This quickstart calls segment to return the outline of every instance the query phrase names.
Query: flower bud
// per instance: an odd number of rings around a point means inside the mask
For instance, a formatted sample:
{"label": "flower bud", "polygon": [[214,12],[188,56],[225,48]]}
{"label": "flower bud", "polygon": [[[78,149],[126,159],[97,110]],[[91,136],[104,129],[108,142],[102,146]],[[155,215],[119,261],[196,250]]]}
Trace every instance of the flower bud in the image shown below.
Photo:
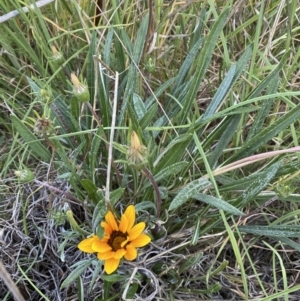
{"label": "flower bud", "polygon": [[14,173],[16,177],[18,177],[21,183],[25,183],[33,181],[35,178],[34,174],[33,173],[33,172],[26,168],[23,168],[25,169],[15,171]]}
{"label": "flower bud", "polygon": [[83,102],[87,102],[90,100],[90,96],[89,92],[88,87],[80,82],[77,76],[73,73],[71,73],[71,81],[73,85],[73,93],[76,98],[80,101]]}
{"label": "flower bud", "polygon": [[52,51],[52,55],[51,60],[56,64],[59,66],[64,63],[64,58],[61,52],[57,50],[55,46],[52,46],[51,49]]}
{"label": "flower bud", "polygon": [[153,73],[155,71],[156,63],[155,59],[152,59],[150,56],[145,64],[145,66],[146,70],[150,73]]}
{"label": "flower bud", "polygon": [[147,158],[148,152],[146,147],[140,143],[140,142],[139,138],[135,132],[136,131],[132,131],[131,136],[131,144],[128,150],[127,155],[128,160],[130,165],[132,165],[138,169],[142,169],[147,163],[148,162]]}

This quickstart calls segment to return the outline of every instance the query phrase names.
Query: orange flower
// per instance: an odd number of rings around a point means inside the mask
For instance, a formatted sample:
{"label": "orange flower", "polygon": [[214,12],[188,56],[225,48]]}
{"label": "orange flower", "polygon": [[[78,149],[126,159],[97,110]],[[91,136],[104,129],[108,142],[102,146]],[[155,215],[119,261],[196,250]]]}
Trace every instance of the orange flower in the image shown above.
{"label": "orange flower", "polygon": [[144,222],[141,222],[135,225],[135,209],[133,205],[129,205],[121,217],[120,221],[116,220],[115,216],[109,211],[105,216],[105,222],[100,223],[105,233],[102,239],[95,235],[80,242],[78,248],[82,251],[89,253],[96,253],[99,260],[105,260],[104,269],[107,274],[113,273],[118,267],[123,256],[126,260],[131,261],[137,258],[137,252],[136,248],[146,246],[152,239],[147,235],[142,233],[146,226]]}

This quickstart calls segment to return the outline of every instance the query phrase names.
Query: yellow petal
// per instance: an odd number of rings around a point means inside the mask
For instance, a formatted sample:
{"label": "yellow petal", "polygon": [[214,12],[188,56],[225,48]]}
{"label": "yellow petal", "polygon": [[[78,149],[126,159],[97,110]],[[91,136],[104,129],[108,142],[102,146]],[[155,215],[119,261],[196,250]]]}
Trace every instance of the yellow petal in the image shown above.
{"label": "yellow petal", "polygon": [[131,245],[128,245],[126,248],[126,254],[124,256],[126,260],[131,261],[135,259],[136,259],[137,255],[137,251],[135,247]]}
{"label": "yellow petal", "polygon": [[151,239],[148,235],[144,234],[142,234],[135,239],[130,242],[130,246],[131,245],[135,247],[142,247],[150,243]]}
{"label": "yellow petal", "polygon": [[109,212],[105,215],[105,219],[108,224],[109,224],[112,229],[112,230],[117,231],[119,230],[118,225],[114,216],[112,212],[111,211],[107,211]]}
{"label": "yellow petal", "polygon": [[95,236],[85,239],[78,244],[78,247],[81,251],[89,253],[95,253],[95,252],[92,248],[93,243],[97,241],[101,241],[100,240],[97,236]]}
{"label": "yellow petal", "polygon": [[135,239],[142,233],[145,228],[145,226],[146,226],[144,222],[141,222],[136,225],[128,232],[129,236],[129,240],[131,241]]}
{"label": "yellow petal", "polygon": [[110,238],[109,236],[105,236],[100,240],[103,242],[108,242]]}
{"label": "yellow petal", "polygon": [[118,268],[120,261],[121,260],[112,258],[107,260],[106,260],[104,265],[104,269],[107,274],[111,274],[112,273]]}
{"label": "yellow petal", "polygon": [[107,223],[105,222],[101,222],[101,225],[104,229],[105,234],[110,235],[111,235],[113,230],[111,226]]}
{"label": "yellow petal", "polygon": [[98,253],[97,256],[99,260],[106,260],[114,257],[115,256],[115,252],[113,251],[108,251],[104,253]]}
{"label": "yellow petal", "polygon": [[95,252],[104,253],[113,249],[105,242],[101,241],[97,241],[92,244],[92,248],[94,251]]}
{"label": "yellow petal", "polygon": [[123,247],[128,243],[128,239],[129,239],[127,236],[126,240],[121,243],[121,248],[125,248]]}
{"label": "yellow petal", "polygon": [[127,217],[123,214],[121,218],[121,220],[119,226],[119,231],[124,232],[122,233],[126,233],[128,228],[128,221]]}
{"label": "yellow petal", "polygon": [[130,231],[133,226],[135,222],[135,207],[133,205],[129,205],[131,206],[128,206],[124,213],[124,214],[126,217],[128,221],[128,225],[127,232]]}
{"label": "yellow petal", "polygon": [[116,251],[114,257],[112,258],[117,259],[121,259],[124,255],[126,252],[126,250],[124,249],[120,249]]}

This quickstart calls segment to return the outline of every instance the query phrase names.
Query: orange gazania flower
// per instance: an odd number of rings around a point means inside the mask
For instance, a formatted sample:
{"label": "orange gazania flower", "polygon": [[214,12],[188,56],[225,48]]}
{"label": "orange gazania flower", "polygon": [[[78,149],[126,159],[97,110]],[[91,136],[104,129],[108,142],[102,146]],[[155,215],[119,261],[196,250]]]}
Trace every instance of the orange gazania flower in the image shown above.
{"label": "orange gazania flower", "polygon": [[144,230],[146,225],[143,221],[135,225],[135,209],[133,205],[129,205],[121,217],[121,221],[118,221],[110,210],[105,216],[105,222],[100,223],[105,233],[102,239],[95,235],[84,240],[79,243],[78,248],[82,251],[89,253],[96,253],[99,260],[105,260],[104,269],[107,274],[113,273],[118,267],[123,256],[126,260],[131,261],[137,258],[137,252],[136,248],[146,246],[152,239],[147,235],[142,233]]}

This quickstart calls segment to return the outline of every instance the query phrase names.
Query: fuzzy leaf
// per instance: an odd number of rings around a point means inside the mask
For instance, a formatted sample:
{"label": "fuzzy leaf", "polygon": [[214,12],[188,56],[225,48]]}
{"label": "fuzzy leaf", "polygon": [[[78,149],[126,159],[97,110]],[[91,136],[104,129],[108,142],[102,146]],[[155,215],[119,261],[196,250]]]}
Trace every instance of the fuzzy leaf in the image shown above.
{"label": "fuzzy leaf", "polygon": [[183,189],[181,189],[177,195],[170,204],[168,211],[174,210],[181,206],[191,198],[192,198],[196,195],[201,191],[211,186],[211,182],[204,178],[200,178],[187,184]]}
{"label": "fuzzy leaf", "polygon": [[282,237],[300,237],[300,226],[288,225],[272,225],[268,226],[260,225],[248,225],[246,226],[240,226],[238,227],[241,232],[253,234],[257,235],[270,236],[281,238]]}
{"label": "fuzzy leaf", "polygon": [[229,213],[233,215],[241,216],[244,214],[240,210],[223,200],[212,196],[201,193],[197,193],[197,195],[194,195],[193,198],[217,208]]}
{"label": "fuzzy leaf", "polygon": [[61,285],[61,289],[65,288],[66,287],[73,282],[76,281],[77,278],[81,276],[86,269],[90,266],[93,260],[94,259],[89,259],[91,260],[81,261],[79,266],[69,274],[69,276],[65,279]]}
{"label": "fuzzy leaf", "polygon": [[270,166],[266,171],[266,173],[260,174],[258,176],[247,188],[240,197],[236,199],[234,203],[236,206],[243,207],[249,202],[267,186],[276,174],[281,165],[281,161]]}

